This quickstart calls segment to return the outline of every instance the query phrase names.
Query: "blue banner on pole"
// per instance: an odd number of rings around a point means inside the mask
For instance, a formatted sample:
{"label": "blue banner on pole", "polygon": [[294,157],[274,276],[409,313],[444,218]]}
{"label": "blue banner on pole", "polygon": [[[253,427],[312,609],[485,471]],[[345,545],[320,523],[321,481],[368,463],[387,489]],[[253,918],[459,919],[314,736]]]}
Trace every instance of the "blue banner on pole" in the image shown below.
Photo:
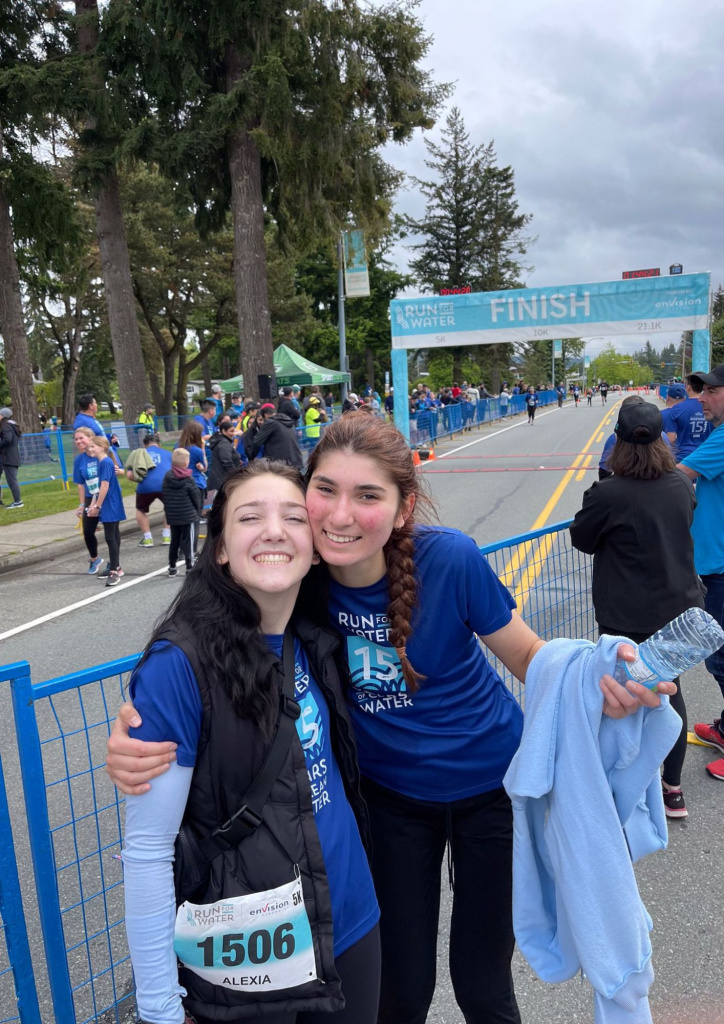
{"label": "blue banner on pole", "polygon": [[704,273],[541,288],[392,300],[390,306],[393,349],[489,344],[512,341],[642,333],[642,337],[658,332],[707,329],[709,324],[710,274]]}
{"label": "blue banner on pole", "polygon": [[369,271],[367,262],[364,232],[358,229],[342,231],[345,278],[345,293],[347,298],[366,297],[370,295]]}

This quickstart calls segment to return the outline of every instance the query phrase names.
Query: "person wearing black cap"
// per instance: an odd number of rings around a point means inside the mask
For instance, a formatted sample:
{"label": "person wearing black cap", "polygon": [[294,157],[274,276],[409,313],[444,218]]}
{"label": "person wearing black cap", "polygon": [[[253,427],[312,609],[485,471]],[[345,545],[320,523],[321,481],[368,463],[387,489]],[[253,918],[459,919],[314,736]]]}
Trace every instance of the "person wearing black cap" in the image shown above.
{"label": "person wearing black cap", "polygon": [[283,415],[288,416],[297,426],[301,414],[299,409],[292,399],[293,390],[291,386],[286,386],[282,388],[282,396],[279,400],[278,407],[278,412]]}
{"label": "person wearing black cap", "polygon": [[[622,402],[616,426],[616,441],[607,464],[613,475],[592,485],[584,494],[583,505],[569,528],[574,547],[593,555],[593,605],[600,634],[624,635],[636,643],[642,642],[689,607],[703,607],[704,601],[695,566],[691,527],[695,503],[693,486],[684,473],[677,471],[671,448],[662,437],[662,416],[657,407],[634,395]],[[669,701],[682,719],[682,729],[678,739],[664,763],[662,780],[666,813],[670,818],[687,816],[680,778],[687,747],[687,722],[684,698],[677,678],[678,691]]]}
{"label": "person wearing black cap", "polygon": [[690,384],[675,383],[668,388],[666,409],[662,411],[665,431],[680,461],[696,449],[711,433],[711,425],[705,418],[701,404]]}
{"label": "person wearing black cap", "polygon": [[[692,528],[695,564],[706,590],[705,608],[720,624],[724,625],[724,501],[724,363],[707,373],[693,373],[688,378],[689,385],[699,397],[705,419],[712,425],[712,433],[699,446],[679,463],[679,467],[696,483],[697,504]],[[712,777],[724,782],[724,710],[712,723],[696,723],[694,733],[702,742],[719,750],[723,756],[706,766],[706,771]],[[724,647],[706,659],[706,667],[718,683],[724,696]]]}

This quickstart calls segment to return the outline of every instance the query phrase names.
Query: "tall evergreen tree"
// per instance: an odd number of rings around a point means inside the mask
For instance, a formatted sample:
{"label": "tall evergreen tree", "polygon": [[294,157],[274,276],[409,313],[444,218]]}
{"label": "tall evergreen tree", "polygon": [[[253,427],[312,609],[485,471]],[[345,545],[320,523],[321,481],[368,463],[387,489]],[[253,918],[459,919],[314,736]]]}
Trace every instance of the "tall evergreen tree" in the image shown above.
{"label": "tall evergreen tree", "polygon": [[96,85],[94,100],[86,111],[86,130],[81,133],[81,143],[85,150],[85,170],[94,198],[97,233],[111,338],[116,366],[119,393],[126,422],[136,422],[148,398],[145,368],[135,304],[116,162],[116,150],[120,137],[119,114],[108,101],[101,51],[99,50],[100,20],[97,0],[75,0],[77,41],[77,51],[85,59],[88,82]]}
{"label": "tall evergreen tree", "polygon": [[[0,173],[0,327],[4,344],[4,358],[9,380],[14,416],[24,432],[37,432],[39,423],[37,402],[35,396],[20,287],[20,278],[16,255],[10,204]],[[2,125],[0,122],[0,172],[3,168],[4,151]]]}
{"label": "tall evergreen tree", "polygon": [[[425,215],[420,219],[406,218],[407,230],[422,239],[409,246],[416,255],[411,262],[411,269],[422,286],[436,293],[443,288],[470,287],[475,292],[521,287],[521,276],[526,269],[521,262],[531,241],[524,233],[532,215],[520,213],[516,199],[513,168],[497,166],[493,142],[485,146],[472,144],[459,109],[455,107],[448,114],[440,145],[424,140],[429,155],[425,165],[435,174],[431,180],[411,179],[426,199]],[[507,370],[513,350],[511,345],[497,345],[484,361],[492,360],[491,376],[495,374],[494,388],[501,370]],[[453,350],[453,377],[460,380],[465,350],[459,347]]]}
{"label": "tall evergreen tree", "polygon": [[[34,390],[21,292],[19,269],[15,249],[15,235],[12,218],[11,193],[14,182],[15,165],[6,151],[5,132],[12,123],[10,105],[0,91],[0,329],[4,344],[4,357],[15,418],[25,432],[32,432],[38,429],[38,409]],[[21,4],[4,5],[0,12],[0,75],[11,73],[25,60],[37,60],[42,50],[43,11],[37,0]],[[16,141],[12,133],[9,140]]]}
{"label": "tall evergreen tree", "polygon": [[116,80],[134,98],[149,96],[149,107],[138,111],[137,144],[141,152],[154,152],[169,175],[184,187],[195,205],[200,229],[217,228],[230,209],[234,227],[234,275],[242,373],[249,383],[273,368],[273,348],[265,249],[265,209],[283,234],[291,234],[305,249],[311,239],[331,238],[349,221],[377,231],[386,220],[396,176],[378,154],[386,141],[404,142],[417,126],[430,127],[436,104],[444,93],[420,66],[430,44],[409,5],[401,0],[375,7],[348,0],[264,0],[252,4],[245,0],[116,0],[108,10],[116,34],[109,55]]}

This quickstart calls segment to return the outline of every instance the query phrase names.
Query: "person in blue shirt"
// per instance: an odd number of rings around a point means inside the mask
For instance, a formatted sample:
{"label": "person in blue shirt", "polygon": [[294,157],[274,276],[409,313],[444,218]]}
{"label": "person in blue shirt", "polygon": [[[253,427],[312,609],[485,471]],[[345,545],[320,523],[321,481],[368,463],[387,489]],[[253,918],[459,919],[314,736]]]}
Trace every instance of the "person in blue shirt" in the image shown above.
{"label": "person in blue shirt", "polygon": [[[352,412],[330,425],[309,458],[306,502],[315,545],[324,563],[311,571],[305,606],[311,616],[326,616],[342,636],[352,681],[350,702],[372,831],[373,875],[381,910],[382,982],[379,1024],[416,1024],[425,1020],[435,987],[441,865],[448,842],[455,882],[450,967],[455,994],[469,1024],[519,1024],[512,979],[512,811],[501,782],[521,737],[523,714],[486,658],[479,640],[521,681],[543,641],[522,621],[509,594],[471,539],[456,530],[418,524],[427,500],[407,442],[395,427],[367,414]],[[134,712],[125,706],[109,744],[109,772],[125,792],[142,792],[148,779],[159,776],[173,756],[167,745],[149,745],[147,766],[124,732]],[[620,685],[606,675],[601,681],[605,713],[617,718],[660,703],[658,695],[637,684]],[[620,656],[633,661],[633,649],[622,644]],[[666,682],[660,692],[676,692]]]}
{"label": "person in blue shirt", "polygon": [[117,479],[113,462],[109,455],[110,443],[106,437],[95,436],[88,442],[87,453],[90,458],[98,461],[97,477],[99,489],[93,495],[86,513],[89,519],[98,518],[102,524],[109,554],[107,568],[98,574],[98,579],[105,579],[107,587],[113,587],[119,584],[124,574],[120,564],[120,536],[119,523],[126,518],[120,486]]}
{"label": "person in blue shirt", "polygon": [[194,416],[194,420],[199,424],[202,430],[202,437],[204,445],[208,448],[208,444],[212,435],[216,432],[216,427],[214,421],[217,415],[217,407],[215,402],[209,399],[205,399],[201,401],[200,409],[200,413]]}
{"label": "person in blue shirt", "polygon": [[[148,549],[154,545],[150,524],[149,514],[150,508],[154,501],[159,500],[163,504],[162,488],[164,475],[171,470],[172,464],[171,452],[161,447],[159,434],[148,433],[144,437],[142,443],[148,455],[154,463],[154,468],[150,469],[136,488],[136,521],[143,535],[138,545]],[[164,515],[162,538],[163,545],[170,545],[170,530]],[[127,471],[127,478],[133,479],[132,473]]]}
{"label": "person in blue shirt", "polygon": [[214,421],[224,414],[224,399],[223,390],[219,384],[214,384],[211,388],[211,394],[205,397],[203,401],[214,403],[215,408],[214,417]]}
{"label": "person in blue shirt", "polygon": [[231,403],[229,409],[229,414],[240,417],[244,414],[244,399],[241,394],[235,393],[232,397]]}
{"label": "person in blue shirt", "polygon": [[120,458],[116,450],[119,445],[118,437],[114,434],[107,434],[103,427],[96,417],[98,409],[98,402],[93,394],[84,394],[79,397],[78,402],[79,410],[73,422],[73,431],[81,427],[87,427],[93,431],[94,435],[107,437],[112,447],[112,457],[120,472],[122,465]]}
{"label": "person in blue shirt", "polygon": [[558,408],[562,407],[566,396],[565,387],[563,383],[559,383],[556,388],[557,400]]}
{"label": "person in blue shirt", "polygon": [[[353,1024],[376,1024],[380,962],[377,902],[356,811],[367,834],[354,750],[340,679],[332,661],[339,641],[328,631],[292,618],[301,584],[315,557],[301,473],[282,463],[259,460],[222,483],[208,518],[208,537],[198,564],[188,576],[165,621],[155,629],[129,688],[144,724],[134,732],[143,740],[175,739],[178,761],[148,796],[128,799],[123,853],[127,932],[139,1013],[144,1020],[183,1022],[185,1004],[204,1021],[203,1005],[223,1008],[225,1021],[238,1021],[263,1008],[270,1021]],[[183,988],[179,983],[173,928],[179,894],[174,891],[173,844],[181,825],[199,837],[209,831],[203,815],[211,800],[231,814],[258,771],[279,713],[278,679],[274,667],[280,663],[286,631],[292,631],[294,652],[294,700],[299,708],[290,750],[264,809],[264,823],[236,849],[217,858],[199,897],[188,897],[181,910],[221,900],[233,908],[234,901],[302,879],[291,909],[281,918],[300,922],[274,959],[246,960],[240,973],[255,976],[254,988],[233,987],[225,976],[231,974],[229,957],[207,976],[195,942],[183,960]],[[284,976],[284,966],[294,952],[305,953],[313,943],[312,978],[264,990],[266,970]],[[212,766],[225,754],[235,762],[223,773]],[[232,934],[235,943],[223,948],[236,950],[244,935]],[[215,937],[220,948],[227,935],[220,927]],[[210,777],[214,782],[214,797],[208,794]],[[263,917],[251,922],[263,931]]]}
{"label": "person in blue shirt", "polygon": [[103,560],[98,553],[98,543],[96,534],[99,521],[97,517],[88,517],[88,509],[99,488],[98,469],[98,460],[89,456],[87,450],[89,443],[96,436],[89,427],[79,427],[74,433],[74,443],[78,453],[74,459],[72,480],[77,485],[79,502],[76,513],[81,522],[84,541],[90,558],[87,575],[95,575],[101,569]]}
{"label": "person in blue shirt", "polygon": [[535,412],[539,402],[538,396],[533,386],[530,386],[525,396],[525,401],[528,417],[528,424],[533,426],[534,422]]}
{"label": "person in blue shirt", "polygon": [[[713,430],[704,442],[698,446],[678,465],[696,484],[697,504],[692,528],[695,567],[706,589],[705,609],[724,627],[724,518],[721,513],[724,506],[724,364],[719,364],[708,373],[690,374],[688,383],[699,399],[704,415]],[[709,777],[724,782],[724,709],[721,714],[710,723],[697,723],[694,727],[695,734],[704,744],[716,748],[722,756],[705,767]],[[717,682],[724,698],[724,647],[706,659],[706,667]]]}
{"label": "person in blue shirt", "polygon": [[662,411],[665,431],[669,440],[673,446],[679,461],[684,459],[695,451],[712,432],[712,425],[706,419],[699,399],[689,383],[686,385],[678,383],[669,387],[667,395],[667,408]]}

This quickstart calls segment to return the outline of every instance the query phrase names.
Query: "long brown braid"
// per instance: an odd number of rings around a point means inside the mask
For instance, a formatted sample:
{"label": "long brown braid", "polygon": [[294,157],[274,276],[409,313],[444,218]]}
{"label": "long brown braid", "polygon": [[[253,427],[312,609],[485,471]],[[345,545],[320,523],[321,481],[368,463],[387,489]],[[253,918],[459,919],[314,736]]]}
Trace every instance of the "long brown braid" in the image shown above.
{"label": "long brown braid", "polygon": [[311,479],[325,456],[335,452],[364,456],[374,461],[389,477],[399,491],[400,505],[412,497],[414,501],[412,509],[401,528],[394,529],[384,548],[390,597],[387,614],[390,622],[390,640],[400,659],[404,679],[410,692],[416,692],[424,676],[416,672],[407,656],[406,647],[412,633],[412,616],[418,600],[418,582],[414,559],[414,527],[419,520],[432,518],[432,502],[413,463],[412,453],[403,435],[393,426],[376,417],[360,412],[349,412],[325,428],[322,438],[311,454],[307,469],[307,478]]}

